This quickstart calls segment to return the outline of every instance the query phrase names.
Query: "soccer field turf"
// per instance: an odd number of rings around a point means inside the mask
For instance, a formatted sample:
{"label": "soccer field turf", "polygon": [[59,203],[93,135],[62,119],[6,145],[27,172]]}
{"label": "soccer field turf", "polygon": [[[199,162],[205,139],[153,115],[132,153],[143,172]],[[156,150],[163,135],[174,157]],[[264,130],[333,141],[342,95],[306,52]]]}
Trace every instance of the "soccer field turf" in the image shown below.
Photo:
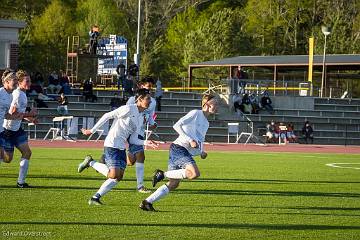
{"label": "soccer field turf", "polygon": [[[104,177],[90,168],[78,175],[77,166],[88,152],[98,159],[101,153],[100,149],[44,149],[38,148],[33,150],[27,182],[36,188],[30,189],[15,189],[19,166],[18,153],[12,164],[0,164],[0,187],[1,191],[0,208],[0,239],[167,239],[315,239],[360,239],[360,170],[327,167],[326,163],[356,163],[348,166],[360,167],[359,163],[360,155],[297,153],[276,153],[210,152],[206,160],[196,159],[200,169],[201,175],[199,179],[192,181],[184,180],[178,189],[153,205],[160,212],[144,212],[138,208],[139,203],[148,195],[135,192],[135,167],[127,167],[123,181],[102,199],[105,205],[101,206],[88,206],[87,201],[97,190],[104,181]],[[167,169],[168,151],[148,151],[145,169],[146,185],[150,187],[150,178],[155,168]],[[32,234],[36,236],[18,236]]]}

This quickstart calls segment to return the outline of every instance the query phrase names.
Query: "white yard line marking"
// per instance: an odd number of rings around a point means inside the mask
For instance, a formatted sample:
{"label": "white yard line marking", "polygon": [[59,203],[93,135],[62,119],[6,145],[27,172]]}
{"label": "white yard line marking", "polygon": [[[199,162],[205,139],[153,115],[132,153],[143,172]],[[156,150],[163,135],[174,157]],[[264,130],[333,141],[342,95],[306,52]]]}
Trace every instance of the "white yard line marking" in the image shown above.
{"label": "white yard line marking", "polygon": [[326,166],[338,168],[342,168],[355,169],[360,170],[360,167],[356,167],[342,166],[340,165],[353,165],[360,164],[360,163],[330,163],[326,164]]}

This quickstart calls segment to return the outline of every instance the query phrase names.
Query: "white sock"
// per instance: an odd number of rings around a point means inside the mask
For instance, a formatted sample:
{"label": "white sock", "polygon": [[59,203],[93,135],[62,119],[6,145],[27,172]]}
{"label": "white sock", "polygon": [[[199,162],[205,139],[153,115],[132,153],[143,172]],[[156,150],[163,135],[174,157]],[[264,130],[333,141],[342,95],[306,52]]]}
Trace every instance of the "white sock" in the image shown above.
{"label": "white sock", "polygon": [[142,187],[144,184],[144,163],[140,163],[136,162],[136,173],[137,183],[137,187],[138,189]]}
{"label": "white sock", "polygon": [[108,192],[115,186],[116,186],[118,182],[117,179],[112,179],[110,178],[106,180],[101,186],[97,192],[93,197],[98,198],[103,196]]}
{"label": "white sock", "polygon": [[25,183],[25,180],[27,175],[29,164],[29,160],[22,158],[21,157],[20,164],[19,175],[18,179],[18,183],[21,184]]}
{"label": "white sock", "polygon": [[109,167],[108,169],[107,165],[94,161],[92,161],[88,164],[97,171],[102,174],[106,177],[107,177],[109,171]]}
{"label": "white sock", "polygon": [[147,202],[152,203],[159,200],[163,197],[166,196],[169,192],[170,191],[166,184],[165,184],[161,186],[153,193],[147,198],[146,199]]}
{"label": "white sock", "polygon": [[179,169],[177,170],[171,170],[164,173],[165,177],[172,179],[183,179],[187,178],[186,175],[186,169]]}

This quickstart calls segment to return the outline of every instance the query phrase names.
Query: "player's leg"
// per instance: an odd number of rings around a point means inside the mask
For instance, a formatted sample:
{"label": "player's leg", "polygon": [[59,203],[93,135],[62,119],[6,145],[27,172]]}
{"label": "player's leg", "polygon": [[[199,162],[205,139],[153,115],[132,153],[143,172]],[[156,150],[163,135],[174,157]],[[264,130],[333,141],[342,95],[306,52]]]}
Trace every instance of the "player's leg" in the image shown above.
{"label": "player's leg", "polygon": [[181,180],[179,179],[169,179],[168,183],[164,184],[161,186],[147,198],[141,202],[139,206],[142,210],[147,211],[156,211],[153,206],[153,203],[160,200],[162,198],[169,194],[169,192],[177,188],[178,187]]}
{"label": "player's leg", "polygon": [[[78,167],[78,172],[80,173],[87,168],[90,167],[94,168],[96,171],[100,173],[106,177],[108,177],[109,169],[109,168],[105,163],[101,163],[96,161],[89,155],[87,155],[84,160],[84,161],[79,164]],[[103,157],[106,158],[106,157],[107,156]],[[105,162],[105,159],[104,160]]]}
{"label": "player's leg", "polygon": [[105,158],[106,164],[109,169],[108,176],[108,178],[102,185],[99,189],[92,197],[89,201],[89,205],[100,205],[102,204],[100,200],[100,198],[104,196],[107,193],[114,187],[117,185],[117,184],[123,177],[124,172],[126,168],[126,154],[125,150],[121,150],[114,148],[105,147]]}
{"label": "player's leg", "polygon": [[[128,166],[129,165],[133,165],[135,161],[136,174],[137,184],[137,188],[138,192],[143,193],[150,193],[151,191],[144,186],[144,165],[145,157],[144,148],[142,145],[138,145],[130,144],[129,146],[127,162],[128,162]],[[129,163],[130,160],[130,164]]]}
{"label": "player's leg", "polygon": [[0,135],[0,165],[3,161],[4,155],[4,151],[3,147],[4,143],[3,132],[1,132]]}
{"label": "player's leg", "polygon": [[5,163],[9,163],[12,161],[13,157],[14,150],[15,144],[15,140],[14,131],[4,130],[3,137],[3,150],[4,148],[3,155],[3,160]]}
{"label": "player's leg", "polygon": [[28,171],[30,160],[32,153],[30,148],[27,142],[17,146],[18,150],[20,151],[22,155],[20,161],[20,166],[18,179],[17,186],[20,188],[25,188],[30,186],[26,183],[26,178]]}

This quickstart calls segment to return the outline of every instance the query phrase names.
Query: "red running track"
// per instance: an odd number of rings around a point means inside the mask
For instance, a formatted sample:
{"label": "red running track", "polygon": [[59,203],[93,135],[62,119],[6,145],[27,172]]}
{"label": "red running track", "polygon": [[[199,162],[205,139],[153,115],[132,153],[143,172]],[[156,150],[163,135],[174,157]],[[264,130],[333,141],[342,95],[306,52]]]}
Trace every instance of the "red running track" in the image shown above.
{"label": "red running track", "polygon": [[[295,144],[280,145],[274,144],[261,145],[249,144],[245,145],[241,144],[212,143],[210,144],[205,144],[205,151],[231,151],[254,152],[287,152],[310,153],[328,153],[351,154],[360,154],[360,146],[327,145]],[[103,148],[103,141],[78,141],[74,142],[66,141],[61,141],[57,140],[53,141],[35,140],[30,140],[30,147],[53,148]],[[164,144],[160,144],[158,149],[165,150],[169,150],[169,142]]]}

